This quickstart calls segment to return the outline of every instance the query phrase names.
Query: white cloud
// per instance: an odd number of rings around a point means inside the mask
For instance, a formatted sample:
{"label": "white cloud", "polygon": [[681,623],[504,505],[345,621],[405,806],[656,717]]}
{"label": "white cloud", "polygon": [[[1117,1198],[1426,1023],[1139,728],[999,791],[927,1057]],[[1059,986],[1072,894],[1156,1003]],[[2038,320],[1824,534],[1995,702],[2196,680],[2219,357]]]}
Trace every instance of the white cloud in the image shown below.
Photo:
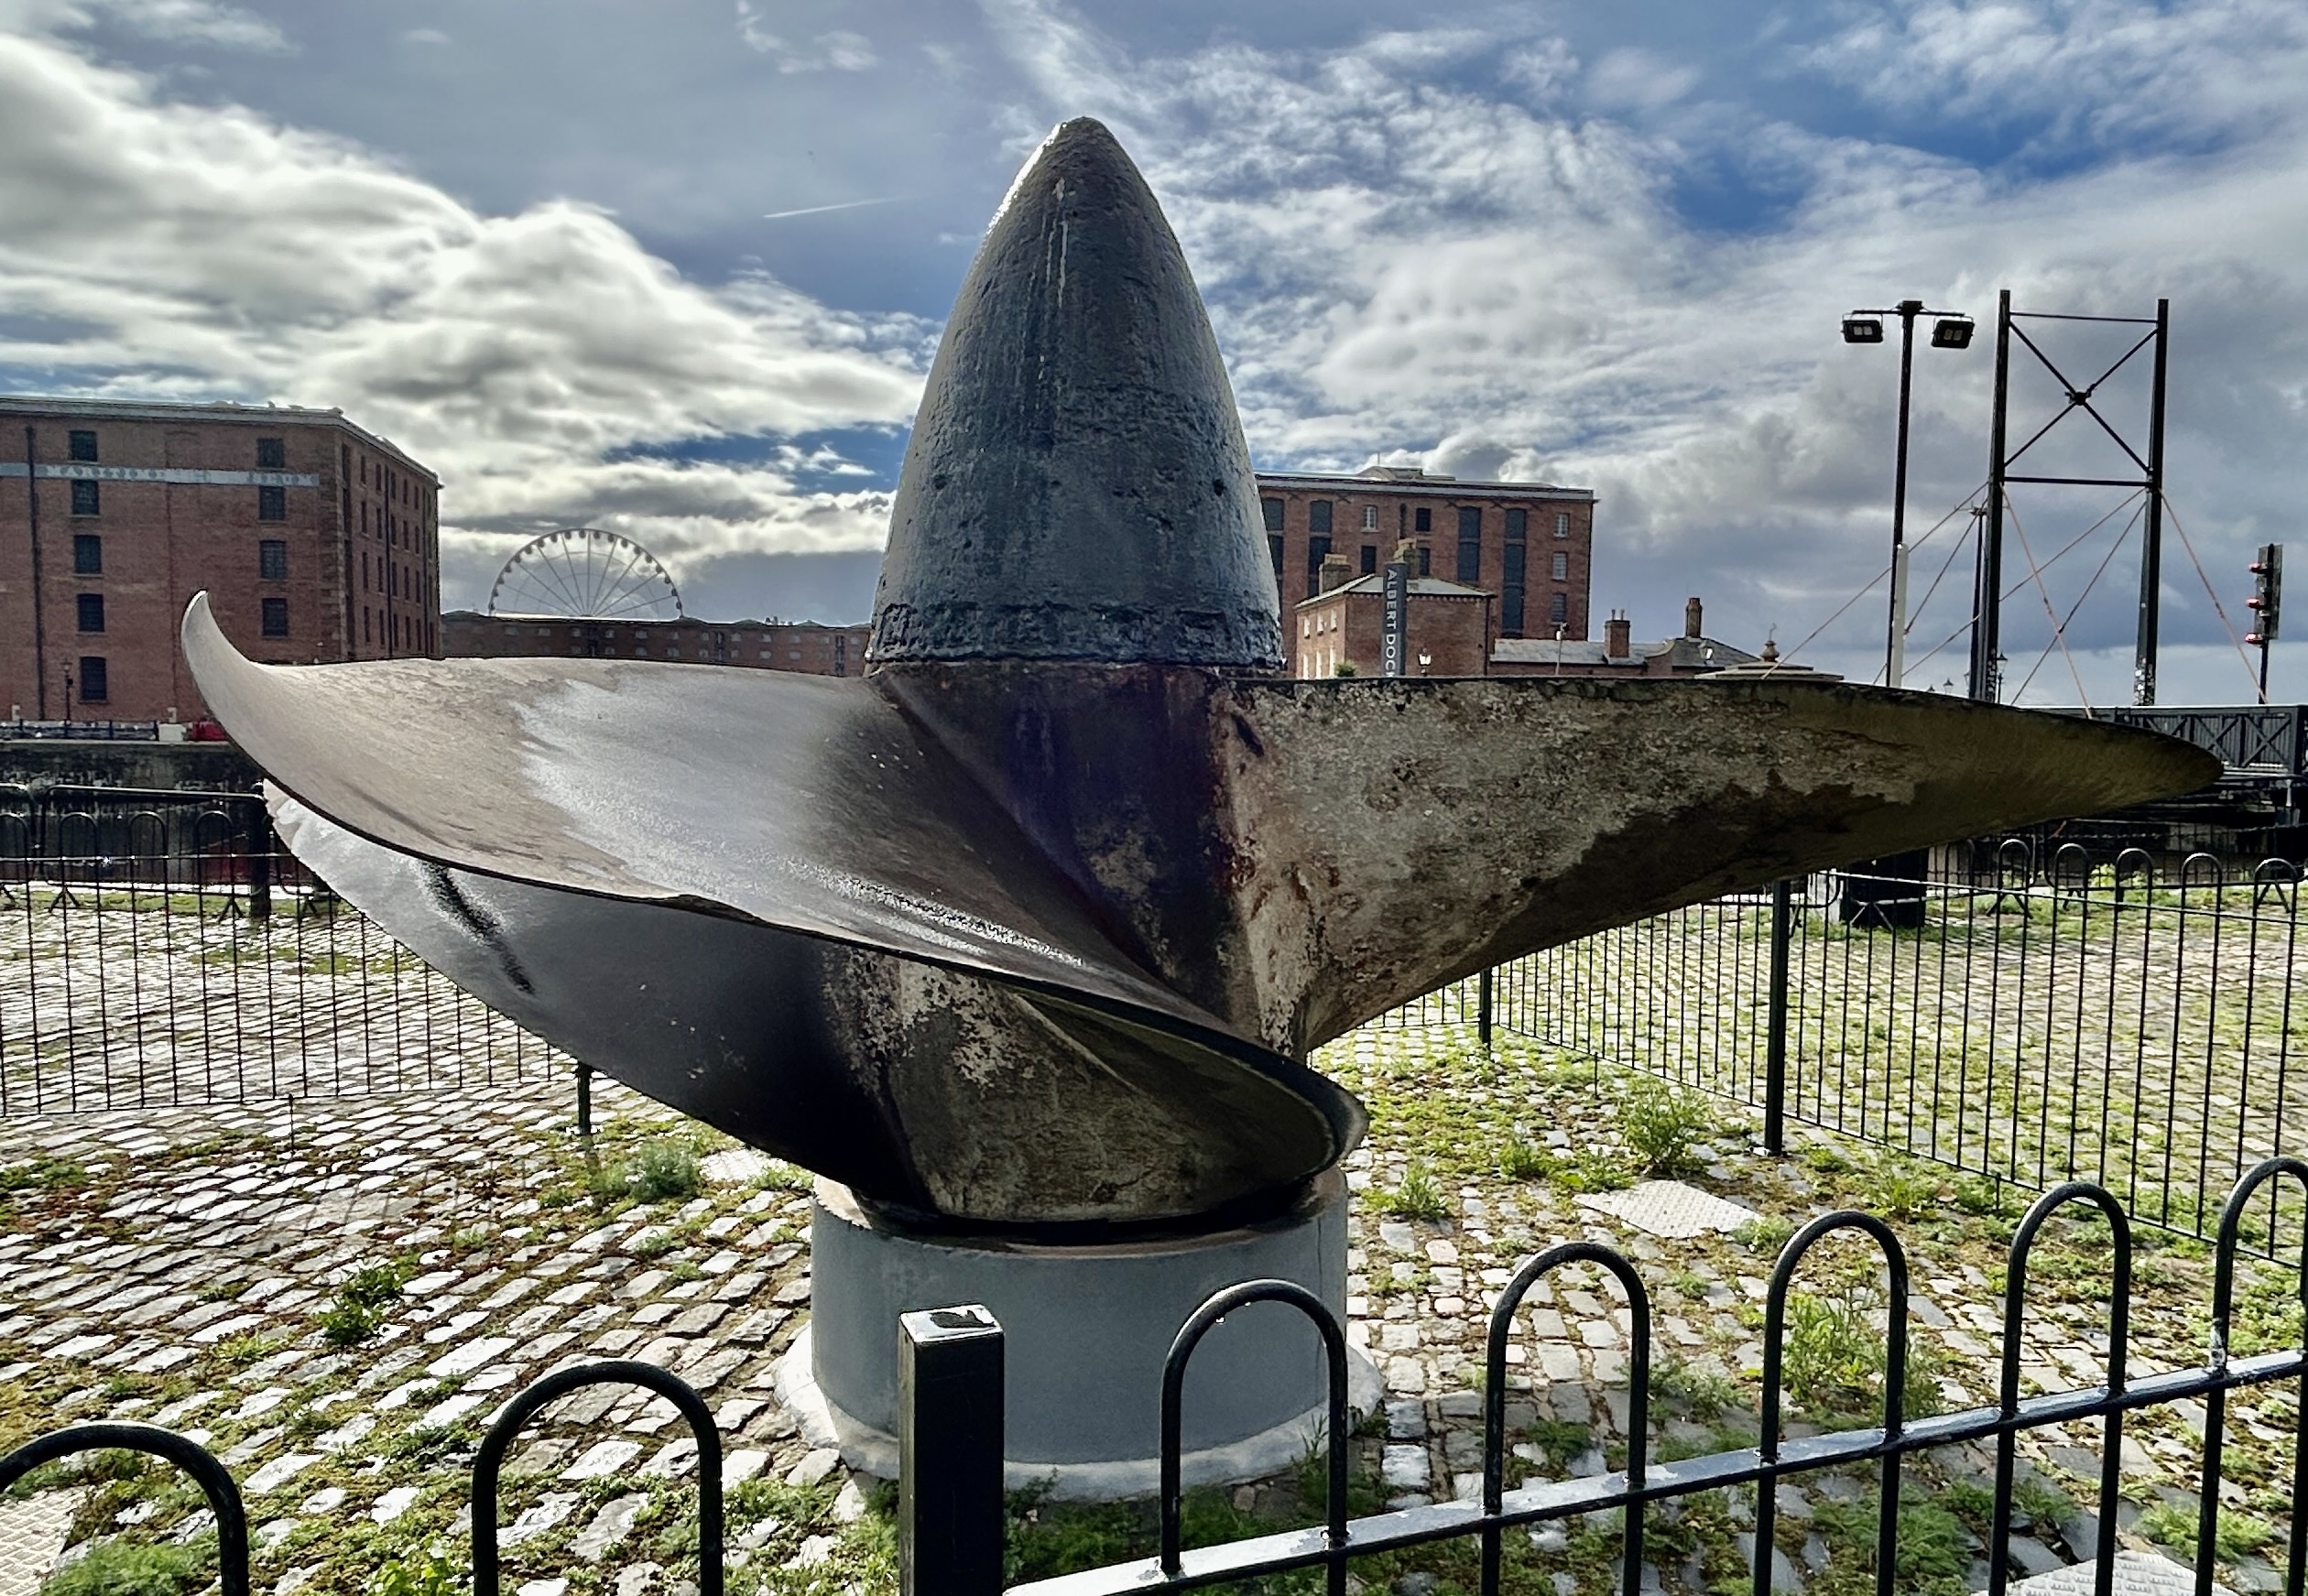
{"label": "white cloud", "polygon": [[1589,97],[1601,109],[1639,113],[1657,110],[1683,97],[1698,83],[1699,74],[1692,66],[1673,64],[1652,51],[1637,46],[1611,50],[1598,60],[1589,77]]}
{"label": "white cloud", "polygon": [[1908,0],[1866,10],[1822,42],[1797,51],[1797,61],[1856,90],[1879,105],[1997,125],[2038,124],[2045,146],[2063,147],[2165,133],[2202,136],[2260,130],[2270,116],[2296,124],[2303,111],[2298,56],[2308,45],[2308,12],[2290,0]]}
{"label": "white cloud", "polygon": [[796,45],[767,28],[753,0],[735,0],[735,15],[740,38],[755,51],[776,58],[781,74],[822,71],[862,71],[879,64],[879,59],[867,38],[852,31],[836,29],[820,33],[806,44]]}
{"label": "white cloud", "polygon": [[268,122],[239,107],[169,103],[145,79],[98,66],[48,39],[0,38],[0,299],[26,331],[0,341],[0,363],[90,372],[99,391],[337,405],[445,475],[444,515],[460,537],[499,543],[544,526],[592,521],[645,536],[669,561],[741,548],[877,547],[883,506],[872,494],[815,494],[797,485],[797,472],[839,470],[839,459],[789,449],[757,465],[693,463],[630,451],[702,439],[783,436],[904,424],[917,401],[921,322],[837,313],[764,275],[741,275],[715,287],[686,280],[598,209],[560,201],[504,216],[484,215],[358,147]]}
{"label": "white cloud", "polygon": [[294,46],[270,20],[220,0],[72,0],[55,8],[56,20],[65,25],[86,25],[98,19],[126,31],[166,43],[196,45],[263,53],[287,52]]}

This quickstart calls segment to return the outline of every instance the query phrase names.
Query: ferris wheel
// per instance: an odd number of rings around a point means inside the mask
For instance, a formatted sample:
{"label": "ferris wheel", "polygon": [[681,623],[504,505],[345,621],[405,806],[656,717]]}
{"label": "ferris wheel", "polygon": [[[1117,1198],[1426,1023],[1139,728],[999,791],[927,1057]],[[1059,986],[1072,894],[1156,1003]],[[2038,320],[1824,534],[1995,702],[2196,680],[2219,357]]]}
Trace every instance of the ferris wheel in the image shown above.
{"label": "ferris wheel", "polygon": [[487,612],[492,616],[516,615],[581,619],[674,620],[684,616],[680,598],[670,575],[645,548],[622,535],[596,528],[576,527],[545,533],[519,548],[500,570],[489,597]]}

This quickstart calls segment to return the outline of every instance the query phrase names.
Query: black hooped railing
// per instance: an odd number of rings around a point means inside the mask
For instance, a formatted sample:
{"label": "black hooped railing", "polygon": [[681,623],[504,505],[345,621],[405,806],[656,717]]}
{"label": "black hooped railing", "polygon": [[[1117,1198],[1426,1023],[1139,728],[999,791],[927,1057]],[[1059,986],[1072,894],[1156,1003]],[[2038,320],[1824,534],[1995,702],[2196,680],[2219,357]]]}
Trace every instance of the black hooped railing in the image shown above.
{"label": "black hooped railing", "polygon": [[249,1536],[245,1511],[238,1487],[223,1463],[200,1444],[172,1430],[138,1422],[105,1422],[77,1425],[37,1438],[0,1458],[0,1493],[5,1493],[38,1467],[84,1452],[102,1450],[133,1450],[157,1456],[184,1471],[201,1489],[214,1519],[218,1540],[220,1596],[250,1596]]}
{"label": "black hooped railing", "polygon": [[1322,1341],[1326,1364],[1326,1434],[1325,1545],[1328,1596],[1345,1596],[1346,1571],[1349,1444],[1352,1433],[1348,1399],[1348,1363],[1344,1331],[1326,1304],[1305,1287],[1293,1282],[1268,1278],[1225,1288],[1206,1300],[1181,1327],[1165,1358],[1161,1384],[1159,1453],[1159,1559],[1164,1574],[1174,1580],[1182,1574],[1182,1426],[1184,1379],[1191,1356],[1205,1335],[1229,1313],[1257,1302],[1278,1302],[1295,1308],[1312,1322]]}
{"label": "black hooped railing", "polygon": [[672,1373],[644,1362],[617,1360],[575,1365],[542,1376],[508,1402],[488,1428],[476,1455],[472,1476],[472,1537],[474,1596],[500,1596],[500,1567],[497,1509],[500,1471],[512,1441],[529,1419],[553,1402],[590,1384],[615,1384],[636,1385],[670,1400],[686,1421],[696,1443],[699,1493],[700,1596],[724,1596],[724,1513],[720,1437],[713,1414],[698,1392]]}

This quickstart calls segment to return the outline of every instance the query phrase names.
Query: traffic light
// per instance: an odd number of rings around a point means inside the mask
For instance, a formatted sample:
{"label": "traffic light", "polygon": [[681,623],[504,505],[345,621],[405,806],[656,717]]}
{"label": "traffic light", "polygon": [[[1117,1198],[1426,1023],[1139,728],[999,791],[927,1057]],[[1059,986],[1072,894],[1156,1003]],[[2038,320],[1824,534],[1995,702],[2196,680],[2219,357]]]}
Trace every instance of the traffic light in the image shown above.
{"label": "traffic light", "polygon": [[2255,578],[2255,592],[2247,605],[2256,613],[2253,629],[2245,640],[2249,644],[2263,645],[2276,640],[2279,635],[2282,545],[2275,543],[2260,546],[2257,559],[2248,567]]}

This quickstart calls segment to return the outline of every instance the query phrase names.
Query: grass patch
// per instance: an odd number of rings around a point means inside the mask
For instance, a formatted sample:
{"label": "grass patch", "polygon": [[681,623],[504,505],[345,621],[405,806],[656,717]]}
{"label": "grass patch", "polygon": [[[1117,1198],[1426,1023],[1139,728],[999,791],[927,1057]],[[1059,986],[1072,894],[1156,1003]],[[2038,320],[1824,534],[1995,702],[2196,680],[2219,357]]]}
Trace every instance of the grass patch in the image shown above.
{"label": "grass patch", "polygon": [[1414,1163],[1408,1167],[1399,1184],[1381,1195],[1378,1204],[1381,1212],[1397,1219],[1439,1222],[1448,1217],[1449,1207],[1435,1178],[1422,1166]]}
{"label": "grass patch", "polygon": [[87,1185],[89,1178],[86,1169],[76,1162],[42,1156],[25,1163],[0,1167],[0,1195],[24,1191],[73,1189]]}
{"label": "grass patch", "polygon": [[[2214,1548],[2216,1559],[2231,1564],[2259,1550],[2275,1539],[2280,1532],[2273,1524],[2247,1513],[2228,1507],[2217,1513]],[[2160,1504],[2142,1513],[2135,1526],[2139,1533],[2175,1551],[2183,1561],[2194,1561],[2198,1547],[2198,1516],[2195,1511]]]}
{"label": "grass patch", "polygon": [[[1971,1534],[1962,1518],[1943,1505],[1931,1501],[1908,1501],[1899,1508],[1894,1574],[1894,1589],[1933,1596],[1955,1596],[1968,1591],[1967,1575],[1973,1557]],[[1872,1590],[1880,1499],[1871,1491],[1853,1500],[1820,1502],[1814,1509],[1820,1532],[1838,1558],[1809,1589],[1855,1592]]]}
{"label": "grass patch", "polygon": [[456,1596],[463,1587],[463,1580],[446,1548],[436,1544],[404,1553],[377,1570],[370,1585],[370,1596]]}
{"label": "grass patch", "polygon": [[216,1549],[212,1536],[205,1536],[186,1546],[146,1544],[115,1539],[100,1541],[82,1557],[52,1574],[41,1587],[42,1596],[186,1596],[209,1583]]}
{"label": "grass patch", "polygon": [[703,1184],[695,1148],[680,1140],[659,1139],[644,1143],[631,1156],[595,1171],[589,1182],[595,1199],[606,1202],[627,1200],[646,1204],[693,1198]]}
{"label": "grass patch", "polygon": [[330,1305],[317,1315],[324,1336],[332,1345],[347,1346],[365,1340],[381,1328],[389,1313],[390,1306],[399,1298],[408,1276],[405,1265],[387,1262],[364,1265],[340,1284]]}
{"label": "grass patch", "polygon": [[1499,1163],[1501,1174],[1510,1180],[1535,1180],[1546,1176],[1553,1167],[1556,1160],[1551,1151],[1517,1137],[1509,1141],[1501,1152]]}

